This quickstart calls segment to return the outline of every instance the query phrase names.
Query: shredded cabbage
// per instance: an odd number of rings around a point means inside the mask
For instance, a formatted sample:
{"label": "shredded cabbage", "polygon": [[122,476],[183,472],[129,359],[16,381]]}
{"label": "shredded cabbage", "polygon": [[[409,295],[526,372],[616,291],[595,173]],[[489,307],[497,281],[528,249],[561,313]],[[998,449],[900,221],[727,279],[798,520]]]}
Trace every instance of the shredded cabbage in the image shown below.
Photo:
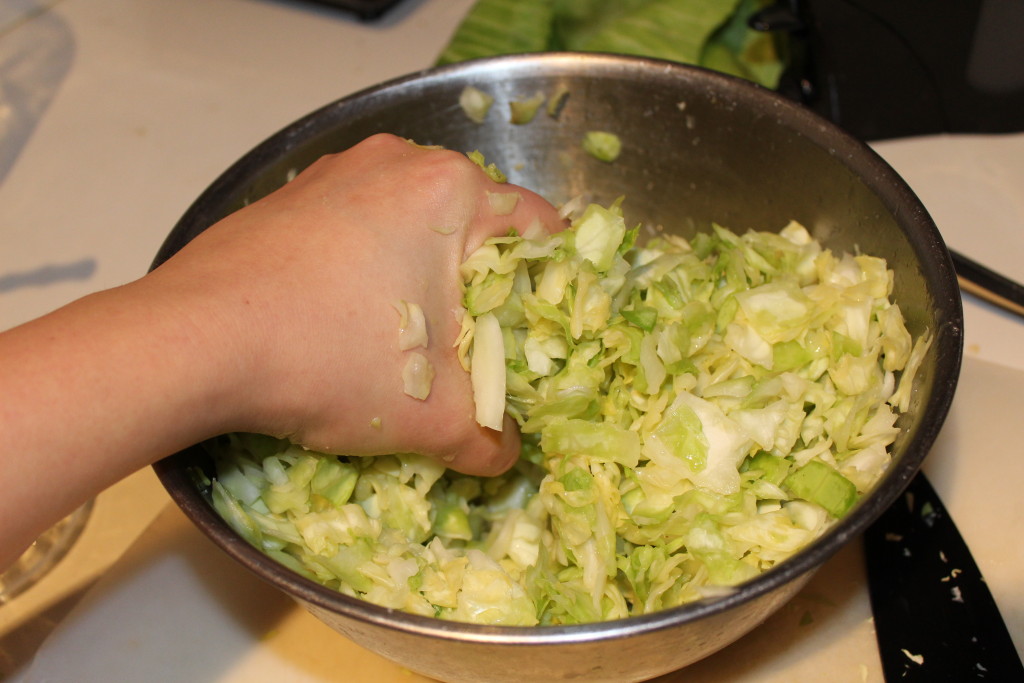
{"label": "shredded cabbage", "polygon": [[890,463],[888,448],[898,436],[897,416],[908,409],[914,375],[931,340],[927,334],[913,341],[891,296],[893,275],[881,258],[832,254],[794,222],[779,231],[736,234],[719,225],[689,241],[665,232],[638,248],[639,227],[628,228],[619,203],[572,211],[572,227],[558,234],[509,235],[487,241],[463,266],[465,309],[458,353],[471,376],[481,424],[499,430],[506,412],[516,420],[523,434],[522,458],[510,472],[490,479],[460,475],[423,456],[338,457],[318,454],[268,437],[234,433],[209,444],[216,464],[212,503],[243,537],[289,567],[338,591],[392,608],[445,619],[507,625],[570,624],[645,614],[720,593],[784,561],[830,528],[878,481]]}

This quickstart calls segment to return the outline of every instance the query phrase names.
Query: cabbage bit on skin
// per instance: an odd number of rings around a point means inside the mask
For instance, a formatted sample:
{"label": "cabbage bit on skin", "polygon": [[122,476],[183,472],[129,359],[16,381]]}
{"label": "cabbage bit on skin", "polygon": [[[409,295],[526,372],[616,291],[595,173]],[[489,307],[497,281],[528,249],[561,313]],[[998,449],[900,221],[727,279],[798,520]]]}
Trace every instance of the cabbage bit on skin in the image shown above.
{"label": "cabbage bit on skin", "polygon": [[497,193],[488,191],[487,196],[489,205],[495,215],[502,216],[510,215],[515,209],[522,196],[517,192]]}
{"label": "cabbage bit on skin", "polygon": [[399,349],[404,351],[418,347],[427,348],[429,343],[425,317],[421,308],[418,304],[400,300],[393,305],[400,315],[399,338]]}
{"label": "cabbage bit on skin", "polygon": [[425,316],[421,308],[418,304],[399,299],[394,305],[400,316],[398,347],[401,351],[406,352],[406,361],[402,371],[403,389],[408,396],[424,401],[429,395],[435,374],[435,370],[426,356],[410,349],[421,348],[428,349],[429,342]]}
{"label": "cabbage bit on skin", "polygon": [[428,397],[435,374],[434,368],[430,362],[423,354],[416,352],[410,352],[403,370],[402,375],[404,392],[408,395],[419,400],[424,400]]}

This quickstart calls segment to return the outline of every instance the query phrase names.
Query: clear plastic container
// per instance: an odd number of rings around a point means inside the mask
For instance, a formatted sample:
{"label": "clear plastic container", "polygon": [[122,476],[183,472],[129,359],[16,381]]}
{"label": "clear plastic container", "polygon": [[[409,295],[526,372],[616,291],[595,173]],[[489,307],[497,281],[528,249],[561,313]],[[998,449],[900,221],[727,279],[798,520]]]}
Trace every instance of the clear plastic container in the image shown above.
{"label": "clear plastic container", "polygon": [[21,557],[0,576],[0,605],[7,603],[36,583],[60,562],[78,539],[88,520],[93,506],[92,500],[69,515],[45,532],[23,553]]}

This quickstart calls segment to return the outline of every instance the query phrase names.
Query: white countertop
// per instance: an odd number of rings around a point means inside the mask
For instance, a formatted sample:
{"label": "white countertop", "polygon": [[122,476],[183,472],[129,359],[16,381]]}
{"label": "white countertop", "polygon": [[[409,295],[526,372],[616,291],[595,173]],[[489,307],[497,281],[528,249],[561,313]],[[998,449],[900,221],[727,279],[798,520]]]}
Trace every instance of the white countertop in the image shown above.
{"label": "white countertop", "polygon": [[[226,167],[256,144],[308,111],[362,88],[430,65],[473,0],[406,0],[381,20],[366,24],[342,12],[295,0],[4,0],[0,5],[0,330],[30,319],[80,296],[142,276],[167,233],[195,197]],[[24,680],[131,681],[159,669],[163,681],[238,681],[423,680],[345,640],[222,557],[176,510],[148,469],[102,493],[81,542],[43,582],[0,609],[0,674]],[[1024,504],[1009,486],[1024,470],[1011,453],[1024,439],[1024,423],[1016,418],[1024,385],[1024,323],[967,297],[964,372],[952,413],[926,468],[974,551],[1020,647],[1024,640],[1024,589],[1013,579],[1024,565],[1024,551],[1005,542],[1003,531],[1024,524]],[[1004,136],[945,136],[880,143],[874,146],[908,180],[930,209],[949,245],[1022,281],[1024,272],[1024,134]],[[881,681],[859,553],[856,545],[830,562],[801,594],[766,625],[718,655],[687,669],[687,680],[813,680],[823,664],[837,672],[834,680]],[[57,629],[32,661],[25,656],[57,620]],[[187,616],[201,616],[200,627],[183,628]]]}

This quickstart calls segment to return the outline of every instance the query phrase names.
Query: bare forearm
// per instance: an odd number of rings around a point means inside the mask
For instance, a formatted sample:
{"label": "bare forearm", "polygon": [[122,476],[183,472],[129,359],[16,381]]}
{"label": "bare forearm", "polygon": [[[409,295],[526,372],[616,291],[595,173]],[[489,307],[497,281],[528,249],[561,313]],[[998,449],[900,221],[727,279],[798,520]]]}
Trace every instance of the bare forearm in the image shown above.
{"label": "bare forearm", "polygon": [[178,309],[178,302],[152,295],[145,284],[138,283],[89,296],[49,315],[0,335],[0,434],[4,434],[0,458],[0,479],[4,494],[0,499],[0,516],[5,530],[0,548],[0,567],[15,557],[38,533],[99,491],[128,474],[181,447],[217,432],[227,418],[216,392],[231,390],[212,377],[230,379],[221,356]]}

